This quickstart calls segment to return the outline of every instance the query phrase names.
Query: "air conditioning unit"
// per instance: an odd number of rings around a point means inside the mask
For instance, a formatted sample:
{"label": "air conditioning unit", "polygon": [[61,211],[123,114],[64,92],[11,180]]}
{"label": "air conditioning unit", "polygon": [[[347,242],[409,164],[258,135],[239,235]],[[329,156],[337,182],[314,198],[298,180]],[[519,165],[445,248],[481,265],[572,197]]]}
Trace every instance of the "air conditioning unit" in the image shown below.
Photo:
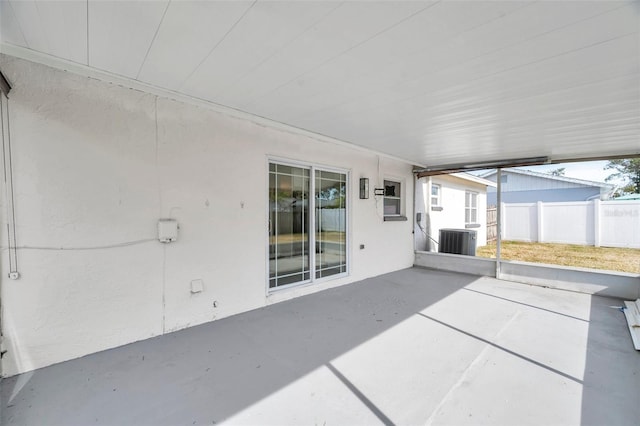
{"label": "air conditioning unit", "polygon": [[438,251],[441,253],[446,253],[472,256],[476,256],[476,248],[477,234],[475,230],[459,229],[440,229],[439,234],[439,247]]}

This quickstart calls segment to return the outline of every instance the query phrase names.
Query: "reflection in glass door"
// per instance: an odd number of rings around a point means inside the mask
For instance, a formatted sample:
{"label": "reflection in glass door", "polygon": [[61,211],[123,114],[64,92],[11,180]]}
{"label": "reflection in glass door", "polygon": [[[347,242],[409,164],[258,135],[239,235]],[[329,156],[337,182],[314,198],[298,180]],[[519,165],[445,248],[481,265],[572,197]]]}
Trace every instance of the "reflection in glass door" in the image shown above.
{"label": "reflection in glass door", "polygon": [[347,174],[319,170],[315,170],[315,278],[320,278],[347,272],[346,220],[347,184]]}
{"label": "reflection in glass door", "polygon": [[269,168],[269,288],[274,288],[285,285],[310,280],[309,237],[309,211],[310,169],[270,163]]}

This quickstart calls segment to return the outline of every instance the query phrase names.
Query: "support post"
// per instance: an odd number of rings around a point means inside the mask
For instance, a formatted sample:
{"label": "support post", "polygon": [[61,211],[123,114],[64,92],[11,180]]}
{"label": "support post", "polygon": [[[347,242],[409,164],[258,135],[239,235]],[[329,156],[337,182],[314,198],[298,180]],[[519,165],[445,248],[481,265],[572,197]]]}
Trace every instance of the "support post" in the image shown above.
{"label": "support post", "polygon": [[537,201],[537,242],[541,243],[544,242],[543,229],[543,223],[544,219],[543,212],[543,202],[541,201]]}
{"label": "support post", "polygon": [[496,245],[496,278],[500,280],[501,274],[501,250],[502,228],[502,211],[503,209],[501,197],[501,179],[502,175],[500,167],[497,170],[497,186],[496,190],[497,200],[497,206]]}
{"label": "support post", "polygon": [[431,213],[432,201],[431,197],[432,185],[432,177],[428,176],[426,181],[425,190],[424,197],[425,195],[425,233],[426,245],[427,251],[437,251],[437,247],[434,246],[431,237],[432,233],[431,224]]}

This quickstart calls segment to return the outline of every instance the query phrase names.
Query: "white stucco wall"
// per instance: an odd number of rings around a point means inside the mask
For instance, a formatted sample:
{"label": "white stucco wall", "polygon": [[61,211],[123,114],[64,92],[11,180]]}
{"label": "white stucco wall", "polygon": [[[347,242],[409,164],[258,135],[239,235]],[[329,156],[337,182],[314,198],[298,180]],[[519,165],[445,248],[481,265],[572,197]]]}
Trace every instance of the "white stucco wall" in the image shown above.
{"label": "white stucco wall", "polygon": [[[444,175],[432,176],[430,185],[428,178],[423,178],[418,181],[416,192],[416,211],[425,212],[422,227],[434,240],[439,241],[439,230],[445,228],[465,229],[465,191],[473,191],[478,193],[478,223],[480,227],[471,229],[477,231],[477,247],[486,245],[486,186],[481,184],[461,179],[454,176]],[[431,192],[431,184],[441,185],[441,210],[429,209],[429,199]],[[421,236],[416,238],[416,250],[427,250],[425,233],[421,231]],[[432,251],[437,251],[437,245],[432,244]]]}
{"label": "white stucco wall", "polygon": [[[412,221],[384,223],[382,219],[382,201],[358,199],[358,179],[367,176],[373,189],[385,175],[403,178],[407,217],[413,215],[411,166],[358,149],[326,142],[172,100],[91,79],[2,55],[0,66],[14,87],[10,95],[10,118],[15,194],[17,241],[19,247],[77,248],[103,246],[155,238],[158,218],[175,217],[181,226],[178,241],[164,246],[155,240],[128,246],[88,250],[18,249],[19,280],[7,279],[6,216],[0,233],[2,252],[1,290],[3,309],[3,375],[11,375],[242,312],[282,300],[411,266],[414,262]],[[267,160],[271,156],[347,169],[351,179],[350,249],[351,273],[347,278],[266,294],[267,261]],[[190,281],[203,279],[204,292],[191,295]],[[4,215],[6,199],[0,209]]]}

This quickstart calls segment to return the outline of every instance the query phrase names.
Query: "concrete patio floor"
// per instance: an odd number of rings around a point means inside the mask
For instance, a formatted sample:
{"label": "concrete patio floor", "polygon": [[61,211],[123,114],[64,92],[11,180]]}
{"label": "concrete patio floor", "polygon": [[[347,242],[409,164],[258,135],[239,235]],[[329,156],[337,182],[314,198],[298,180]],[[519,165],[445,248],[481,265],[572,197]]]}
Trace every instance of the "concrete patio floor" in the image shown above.
{"label": "concrete patio floor", "polygon": [[412,268],[292,300],[218,321],[70,361],[0,381],[2,425],[172,424],[177,425],[225,423],[234,424],[370,425],[375,424],[499,424],[504,425],[617,424],[636,425],[640,423],[640,352],[634,351],[623,314],[614,307],[623,305],[619,300],[542,288],[467,275]]}

